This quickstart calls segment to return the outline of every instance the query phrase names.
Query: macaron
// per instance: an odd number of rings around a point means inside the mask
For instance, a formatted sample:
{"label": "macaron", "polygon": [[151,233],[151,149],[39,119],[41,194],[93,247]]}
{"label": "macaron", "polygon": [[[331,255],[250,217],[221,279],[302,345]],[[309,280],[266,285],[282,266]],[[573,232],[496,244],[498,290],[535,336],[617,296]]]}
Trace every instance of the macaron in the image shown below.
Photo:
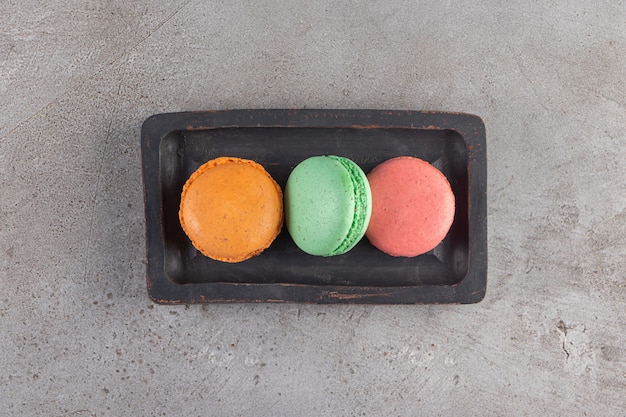
{"label": "macaron", "polygon": [[179,217],[183,229],[196,249],[209,258],[224,262],[240,262],[256,256],[270,246],[280,232],[283,222],[283,204],[281,188],[261,165],[253,161],[232,157],[220,157],[202,164],[189,178],[182,189]]}
{"label": "macaron", "polygon": [[347,158],[331,155],[310,157],[296,166],[291,173],[285,187],[285,223],[293,240],[299,248],[308,254],[325,257],[344,254],[353,248],[363,238],[370,220],[372,197],[366,175],[357,164]]}
{"label": "macaron", "polygon": [[371,244],[380,250],[392,256],[414,257],[434,249],[446,236],[453,222],[455,213],[455,198],[449,182],[443,173],[426,161],[413,157],[403,156],[388,160],[375,167],[368,175],[372,196],[372,214],[366,235]]}

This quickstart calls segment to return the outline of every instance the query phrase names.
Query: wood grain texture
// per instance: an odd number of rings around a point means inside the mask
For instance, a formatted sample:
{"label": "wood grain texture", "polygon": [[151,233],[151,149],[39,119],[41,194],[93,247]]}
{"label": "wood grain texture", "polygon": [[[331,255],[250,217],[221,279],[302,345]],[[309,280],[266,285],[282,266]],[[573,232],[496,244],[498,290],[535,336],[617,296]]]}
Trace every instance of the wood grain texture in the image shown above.
{"label": "wood grain texture", "polygon": [[[473,303],[482,300],[486,289],[487,268],[486,163],[486,144],[484,124],[479,117],[460,113],[376,110],[256,110],[207,111],[153,115],[142,126],[142,159],[146,215],[147,278],[149,293],[153,300],[162,303],[232,302],[266,302],[270,300],[317,303]],[[197,252],[183,232],[179,220],[180,195],[184,182],[202,163],[225,155],[254,160],[262,165],[282,188],[295,165],[308,157],[327,154],[348,157],[367,172],[388,159],[404,155],[419,157],[434,164],[449,178],[456,200],[455,220],[444,241],[435,249],[424,255],[412,258],[387,256],[363,240],[347,254],[328,258],[310,256],[299,250],[284,230],[269,249],[258,256],[241,263],[229,264],[210,260]]]}

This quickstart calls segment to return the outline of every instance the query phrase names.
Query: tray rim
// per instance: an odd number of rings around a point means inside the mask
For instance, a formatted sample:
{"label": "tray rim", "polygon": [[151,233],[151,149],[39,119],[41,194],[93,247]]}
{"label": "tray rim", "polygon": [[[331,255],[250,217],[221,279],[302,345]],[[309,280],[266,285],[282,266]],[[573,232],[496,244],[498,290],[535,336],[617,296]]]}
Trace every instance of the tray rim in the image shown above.
{"label": "tray rim", "polygon": [[[235,110],[210,110],[154,114],[145,120],[141,128],[141,155],[144,197],[146,241],[146,281],[149,297],[155,302],[161,304],[222,303],[243,302],[289,302],[323,304],[333,303],[402,304],[470,304],[479,302],[485,297],[487,281],[487,170],[485,125],[480,117],[468,113],[435,111],[351,109],[239,109]],[[152,167],[159,167],[159,150],[162,139],[172,132],[232,128],[257,128],[330,128],[381,129],[397,128],[421,130],[451,130],[459,133],[466,143],[468,154],[469,220],[469,265],[465,277],[457,283],[448,285],[427,285],[387,287],[314,285],[283,283],[232,283],[222,282],[178,284],[166,277],[163,263],[165,250],[162,237],[161,191],[159,177]],[[148,222],[150,218],[159,219],[159,222]]]}

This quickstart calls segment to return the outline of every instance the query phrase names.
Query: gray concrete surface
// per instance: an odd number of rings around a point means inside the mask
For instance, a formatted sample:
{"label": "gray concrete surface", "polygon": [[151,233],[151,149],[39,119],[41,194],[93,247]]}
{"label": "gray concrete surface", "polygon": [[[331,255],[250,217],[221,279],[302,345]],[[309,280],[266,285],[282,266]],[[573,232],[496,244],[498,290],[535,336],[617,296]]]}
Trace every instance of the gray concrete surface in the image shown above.
{"label": "gray concrete surface", "polygon": [[[624,1],[414,2],[399,0],[365,2],[145,0],[100,2],[71,0],[45,1],[0,1],[0,225],[0,415],[17,416],[338,416],[553,415],[626,416],[626,357],[626,6]],[[147,300],[144,278],[144,225],[139,142],[140,123],[153,113],[187,110],[269,107],[420,109],[470,112],[481,116],[487,125],[489,169],[489,286],[484,302],[468,306],[359,306],[259,305],[157,306]]]}

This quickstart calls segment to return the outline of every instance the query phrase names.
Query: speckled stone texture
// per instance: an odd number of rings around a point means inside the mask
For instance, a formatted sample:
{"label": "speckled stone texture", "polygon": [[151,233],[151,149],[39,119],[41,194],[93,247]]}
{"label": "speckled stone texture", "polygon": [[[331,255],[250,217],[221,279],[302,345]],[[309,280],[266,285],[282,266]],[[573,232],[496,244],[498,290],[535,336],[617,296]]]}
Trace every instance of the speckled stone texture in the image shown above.
{"label": "speckled stone texture", "polygon": [[[496,2],[310,1],[65,1],[28,1],[0,1],[0,196],[0,414],[8,416],[254,416],[623,415],[626,386],[626,182],[623,175],[626,156],[626,8],[623,1]],[[462,306],[342,306],[245,304],[160,306],[149,302],[145,286],[144,218],[138,134],[143,120],[156,112],[237,108],[360,108],[462,111],[482,116],[488,131],[489,273],[487,295],[481,304]]]}

